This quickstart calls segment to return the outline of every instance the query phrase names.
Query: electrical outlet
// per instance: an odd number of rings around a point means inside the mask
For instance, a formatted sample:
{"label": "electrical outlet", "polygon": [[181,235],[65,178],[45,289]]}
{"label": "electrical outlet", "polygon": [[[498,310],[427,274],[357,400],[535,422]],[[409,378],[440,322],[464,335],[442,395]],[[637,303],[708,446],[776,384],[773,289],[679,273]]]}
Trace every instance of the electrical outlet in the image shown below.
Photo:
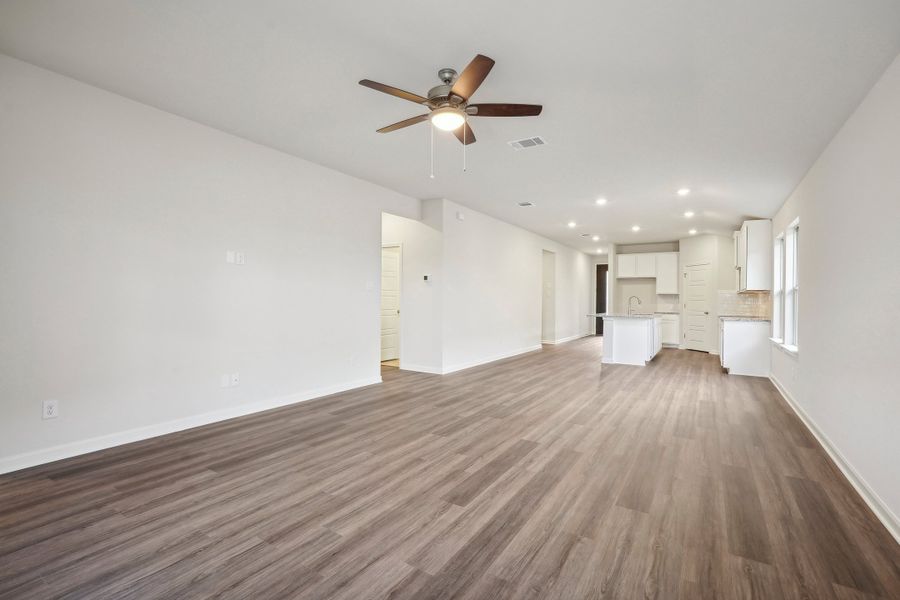
{"label": "electrical outlet", "polygon": [[231,386],[237,386],[239,385],[240,377],[238,372],[236,372],[231,374]]}
{"label": "electrical outlet", "polygon": [[57,400],[45,400],[42,404],[42,418],[46,420],[47,419],[52,419],[57,417],[59,412],[59,406]]}

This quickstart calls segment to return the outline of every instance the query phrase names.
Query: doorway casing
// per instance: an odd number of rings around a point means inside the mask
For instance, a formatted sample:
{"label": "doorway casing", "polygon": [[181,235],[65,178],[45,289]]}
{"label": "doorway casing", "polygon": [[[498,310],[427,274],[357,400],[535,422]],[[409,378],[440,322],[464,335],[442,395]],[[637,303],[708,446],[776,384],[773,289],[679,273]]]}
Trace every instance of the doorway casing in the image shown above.
{"label": "doorway casing", "polygon": [[382,244],[381,271],[381,309],[380,316],[381,338],[381,362],[400,359],[400,306],[402,271],[402,245],[398,243]]}

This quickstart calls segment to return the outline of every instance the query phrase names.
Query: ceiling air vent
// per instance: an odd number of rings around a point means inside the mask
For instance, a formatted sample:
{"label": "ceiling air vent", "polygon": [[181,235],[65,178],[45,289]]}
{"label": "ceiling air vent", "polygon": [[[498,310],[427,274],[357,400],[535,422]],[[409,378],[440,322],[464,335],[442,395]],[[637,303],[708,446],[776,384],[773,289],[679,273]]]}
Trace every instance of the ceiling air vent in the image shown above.
{"label": "ceiling air vent", "polygon": [[537,137],[527,138],[519,140],[513,141],[508,142],[509,145],[515,149],[518,150],[535,147],[539,146],[546,145],[546,141],[538,135]]}
{"label": "ceiling air vent", "polygon": [[531,202],[525,201],[518,203],[518,206],[523,207],[531,207],[535,205]]}

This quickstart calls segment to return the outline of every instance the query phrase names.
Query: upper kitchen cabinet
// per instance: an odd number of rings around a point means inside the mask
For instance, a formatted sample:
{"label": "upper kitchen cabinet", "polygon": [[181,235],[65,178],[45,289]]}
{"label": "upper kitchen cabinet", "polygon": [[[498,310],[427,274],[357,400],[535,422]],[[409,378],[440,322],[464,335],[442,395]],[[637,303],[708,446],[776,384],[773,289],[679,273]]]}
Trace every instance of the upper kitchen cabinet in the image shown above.
{"label": "upper kitchen cabinet", "polygon": [[678,261],[678,252],[671,252],[669,253],[660,253],[656,254],[656,294],[679,294]]}
{"label": "upper kitchen cabinet", "polygon": [[620,254],[616,256],[617,262],[617,267],[616,274],[617,278],[633,278],[638,277],[637,272],[637,254]]}
{"label": "upper kitchen cabinet", "polygon": [[654,278],[657,276],[656,269],[656,253],[636,253],[634,254],[621,254],[617,255],[617,278]]}
{"label": "upper kitchen cabinet", "polygon": [[656,254],[652,253],[642,253],[634,255],[637,257],[636,264],[637,277],[646,278],[652,278],[657,276],[656,265]]}
{"label": "upper kitchen cabinet", "polygon": [[738,291],[770,291],[772,287],[772,225],[771,220],[753,220],[744,222],[740,230],[735,235],[735,259],[738,276]]}

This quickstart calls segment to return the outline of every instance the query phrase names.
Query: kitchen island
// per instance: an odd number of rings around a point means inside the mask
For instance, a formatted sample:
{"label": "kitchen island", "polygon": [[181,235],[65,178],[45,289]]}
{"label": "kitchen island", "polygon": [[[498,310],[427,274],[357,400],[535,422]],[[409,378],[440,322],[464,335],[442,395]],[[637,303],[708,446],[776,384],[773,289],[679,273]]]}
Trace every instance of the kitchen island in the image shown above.
{"label": "kitchen island", "polygon": [[603,318],[603,349],[602,362],[607,363],[645,366],[661,350],[661,317],[651,314],[633,314],[597,313],[587,316]]}

